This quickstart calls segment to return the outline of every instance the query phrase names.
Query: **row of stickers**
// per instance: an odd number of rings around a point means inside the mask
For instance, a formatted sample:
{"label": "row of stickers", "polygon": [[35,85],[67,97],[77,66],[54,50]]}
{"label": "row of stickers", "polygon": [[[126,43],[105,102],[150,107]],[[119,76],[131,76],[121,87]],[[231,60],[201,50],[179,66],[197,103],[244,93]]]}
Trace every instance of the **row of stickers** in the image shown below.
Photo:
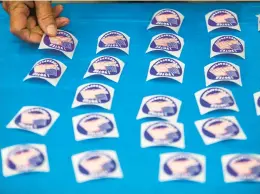
{"label": "row of stickers", "polygon": [[[166,57],[156,59],[150,62],[150,64],[146,81],[153,79],[158,78],[169,78],[177,81],[182,83],[184,74],[185,64],[177,59]],[[232,63],[225,61],[219,61],[210,64],[204,67],[206,86],[213,84],[213,83],[226,81],[233,82],[241,86],[242,86],[240,71],[240,67]],[[83,78],[86,78],[93,75],[100,75],[105,77],[115,82],[118,82],[124,67],[124,62],[119,59],[115,57],[109,56],[101,56],[92,60]],[[47,81],[54,86],[56,86],[65,71],[67,67],[61,62],[54,59],[46,58],[40,60],[36,62],[31,70],[28,74],[24,79],[24,81],[33,78],[37,78],[42,79]]]}
{"label": "row of stickers", "polygon": [[[76,179],[80,183],[92,180],[106,178],[123,178],[123,172],[116,152],[111,150],[98,150],[96,151],[89,151],[73,155],[72,158],[72,162]],[[3,173],[5,177],[31,172],[49,172],[50,169],[46,145],[41,144],[25,144],[21,145],[17,145],[1,149],[3,162]],[[200,154],[180,152],[176,152],[172,153],[165,153],[160,155],[159,174],[159,181],[162,182],[174,180],[183,180],[199,182],[203,183],[206,182],[206,157]],[[260,182],[260,155],[256,154],[229,154],[221,157],[222,167],[225,182],[231,182],[251,181]]]}
{"label": "row of stickers", "polygon": [[[168,126],[158,127],[159,128],[165,128],[165,133],[160,132],[162,137],[177,138],[178,141],[182,139],[181,146],[175,146],[177,147],[184,148],[184,140],[183,125],[176,123],[180,111],[181,101],[173,97],[162,95],[154,95],[145,97],[144,97],[137,116],[137,119],[148,118],[160,118],[170,122],[164,124]],[[104,137],[119,137],[115,119],[113,114],[103,113],[90,113],[73,117],[73,124],[75,135],[75,139],[78,141],[86,139]],[[47,133],[61,114],[47,108],[34,106],[25,106],[17,113],[7,126],[7,128],[14,128],[29,131],[43,136],[47,134]],[[236,119],[232,117],[222,117],[218,118],[210,118],[205,120],[197,121],[196,125],[206,145],[209,144],[203,135],[210,137],[220,137],[222,133],[224,139],[228,137],[231,138],[236,137],[236,139],[245,139],[246,137],[243,132]],[[195,94],[198,102],[201,114],[216,110],[221,110],[226,109],[238,111],[238,108],[231,92],[223,88],[218,87],[203,89]],[[102,84],[91,84],[86,84],[75,97],[77,104],[81,103],[81,105],[94,105],[101,106],[109,109],[112,103],[111,91]],[[254,98],[257,115],[260,115],[260,92],[254,93]],[[148,128],[155,128],[157,127],[150,127],[150,123],[145,123],[142,127],[142,136],[145,137],[145,134]],[[93,93],[92,88],[102,88],[104,92],[106,88],[107,93]],[[149,133],[150,139],[157,138]],[[172,136],[168,134],[176,131]],[[163,126],[163,121],[158,123]],[[168,124],[172,126],[170,131]],[[87,94],[90,89],[90,95]],[[154,133],[158,135],[160,138],[160,134]]]}

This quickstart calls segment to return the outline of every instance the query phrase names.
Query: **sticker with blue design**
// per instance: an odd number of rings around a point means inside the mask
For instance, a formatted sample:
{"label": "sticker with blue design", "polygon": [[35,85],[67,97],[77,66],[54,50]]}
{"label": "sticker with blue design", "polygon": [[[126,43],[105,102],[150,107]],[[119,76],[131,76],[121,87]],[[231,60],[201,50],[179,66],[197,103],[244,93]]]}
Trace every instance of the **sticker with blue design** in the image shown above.
{"label": "sticker with blue design", "polygon": [[252,153],[246,154],[242,153],[239,153],[235,154],[230,154],[222,156],[221,160],[222,162],[222,166],[224,178],[225,183],[240,182],[260,182],[260,154],[256,154]]}
{"label": "sticker with blue design", "polygon": [[229,10],[225,9],[220,9],[212,11],[205,15],[206,23],[208,32],[215,30],[215,29],[226,28],[232,29],[236,30],[241,31],[240,26],[238,20],[237,14]]}
{"label": "sticker with blue design", "polygon": [[120,136],[119,135],[114,115],[113,114],[105,113],[88,113],[90,114],[85,114],[73,117],[72,120],[73,120],[73,124],[75,139],[77,141],[86,140],[84,139],[103,138],[117,138]]}
{"label": "sticker with blue design", "polygon": [[118,82],[120,78],[122,71],[124,67],[124,62],[117,58],[112,56],[101,56],[92,60],[84,77],[85,78],[89,77],[93,75],[100,75],[105,77],[115,82]]}
{"label": "sticker with blue design", "polygon": [[208,145],[216,143],[221,141],[228,140],[246,140],[247,138],[245,134],[239,124],[237,120],[234,116],[226,116],[224,117],[218,117],[201,120],[196,121],[195,124],[200,135],[205,144]]}
{"label": "sticker with blue design", "polygon": [[185,64],[178,60],[173,58],[165,57],[163,58],[159,58],[154,60],[150,62],[150,64],[146,81],[157,78],[167,78],[175,80],[179,82],[180,83],[184,82],[183,81],[184,72]]}
{"label": "sticker with blue design", "polygon": [[144,148],[158,146],[164,146],[175,147],[183,149],[185,148],[184,126],[184,125],[180,123],[179,123],[164,121],[153,121],[151,122],[147,122],[142,124],[141,127],[141,147]]}
{"label": "sticker with blue design", "polygon": [[57,60],[49,58],[44,58],[46,59],[42,59],[36,62],[31,70],[24,79],[23,81],[34,78],[46,80],[49,83],[54,86],[56,86],[61,78],[63,74],[67,68],[63,63]]}
{"label": "sticker with blue design", "polygon": [[46,34],[43,35],[41,42],[39,46],[39,49],[51,49],[59,51],[65,54],[68,58],[72,59],[76,48],[78,43],[78,41],[75,36],[68,32],[63,30],[57,30],[57,34],[55,37],[51,37]]}
{"label": "sticker with blue design", "polygon": [[27,173],[38,172],[49,172],[50,170],[46,146],[43,144],[19,144],[21,145],[16,145],[4,148],[1,150],[3,171],[3,176],[6,177]]}
{"label": "sticker with blue design", "polygon": [[256,112],[257,116],[260,116],[260,92],[258,92],[254,93],[253,97],[254,95],[254,100]]}
{"label": "sticker with blue design", "polygon": [[231,55],[235,55],[245,59],[245,42],[241,39],[235,36],[229,35],[223,35],[212,39],[211,42],[211,49],[210,56],[211,58],[218,55],[227,55],[225,54]]}
{"label": "sticker with blue design", "polygon": [[171,181],[180,180],[187,181],[191,181],[203,183],[206,182],[206,160],[205,156],[198,154],[183,152],[174,152],[170,153],[165,153],[160,155],[159,176],[159,180],[160,182]]}
{"label": "sticker with blue design", "polygon": [[72,106],[72,108],[85,105],[93,105],[105,108],[106,109],[110,110],[112,105],[112,101],[114,96],[114,89],[111,87],[107,85],[99,83],[87,83],[89,84],[84,84],[78,87],[74,99]]}
{"label": "sticker with blue design", "polygon": [[240,67],[230,62],[224,61],[219,61],[210,64],[204,67],[204,72],[205,76],[206,86],[208,86],[214,83],[221,82],[232,82],[242,86],[241,75],[240,71]]}
{"label": "sticker with blue design", "polygon": [[182,102],[179,100],[173,97],[165,95],[150,95],[152,96],[147,96],[143,98],[138,114],[136,119],[148,118],[150,117],[157,118],[161,118],[170,121],[176,121],[178,118],[179,113]]}
{"label": "sticker with blue design", "polygon": [[108,49],[117,49],[129,54],[130,38],[128,35],[120,31],[119,31],[111,30],[113,31],[108,31],[99,36],[98,40],[96,53],[98,53],[103,50]]}
{"label": "sticker with blue design", "polygon": [[165,27],[170,29],[177,33],[178,33],[184,19],[184,16],[179,12],[175,10],[171,9],[161,9],[154,14],[149,25],[147,29],[149,29],[155,27]]}
{"label": "sticker with blue design", "polygon": [[199,109],[201,115],[205,114],[212,111],[219,110],[230,110],[237,111],[238,113],[239,110],[234,97],[231,91],[225,88],[221,87],[209,87],[204,89],[203,89],[195,93],[195,96]]}
{"label": "sticker with blue design", "polygon": [[60,114],[59,113],[47,108],[38,106],[23,106],[19,111],[9,123],[6,127],[12,129],[18,129],[23,130],[37,134],[43,136],[45,136],[54,124],[58,118]]}
{"label": "sticker with blue design", "polygon": [[123,178],[123,174],[118,157],[116,152],[112,150],[99,150],[95,151],[89,151],[73,155],[72,160],[75,175],[77,183],[82,183],[88,181],[107,178],[112,178],[121,179]]}
{"label": "sticker with blue design", "polygon": [[178,58],[180,57],[184,44],[184,39],[181,37],[177,35],[170,33],[162,33],[153,37],[150,43],[146,52],[147,53],[153,51],[163,51],[169,53],[169,54]]}

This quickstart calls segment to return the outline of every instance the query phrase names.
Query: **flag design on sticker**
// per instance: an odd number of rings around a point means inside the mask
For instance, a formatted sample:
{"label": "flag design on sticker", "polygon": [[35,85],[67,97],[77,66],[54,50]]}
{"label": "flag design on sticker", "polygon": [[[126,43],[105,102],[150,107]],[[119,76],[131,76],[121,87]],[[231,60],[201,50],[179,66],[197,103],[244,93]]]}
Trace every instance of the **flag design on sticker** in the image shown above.
{"label": "flag design on sticker", "polygon": [[77,128],[78,132],[84,135],[97,136],[105,135],[106,134],[110,132],[114,129],[114,125],[112,121],[108,118],[102,115],[96,114],[90,114],[92,115],[87,115],[87,116],[82,118],[79,122],[77,126]]}
{"label": "flag design on sticker", "polygon": [[20,172],[25,172],[32,171],[36,168],[40,166],[44,163],[45,159],[44,154],[38,149],[31,146],[27,146],[26,145],[22,146],[19,146],[14,149],[8,154],[6,162],[7,166],[11,169]]}

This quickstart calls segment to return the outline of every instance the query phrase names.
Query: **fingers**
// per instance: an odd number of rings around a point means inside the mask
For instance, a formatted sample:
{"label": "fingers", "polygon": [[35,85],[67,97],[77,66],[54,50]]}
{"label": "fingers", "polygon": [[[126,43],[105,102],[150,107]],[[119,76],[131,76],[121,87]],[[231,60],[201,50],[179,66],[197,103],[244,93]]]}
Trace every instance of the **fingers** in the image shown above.
{"label": "fingers", "polygon": [[36,13],[37,19],[40,26],[43,31],[47,34],[51,36],[56,36],[57,31],[57,27],[56,24],[52,10],[51,4],[52,3],[48,2],[35,1]]}
{"label": "fingers", "polygon": [[4,2],[2,3],[3,9],[7,12],[8,12],[7,3],[8,2]]}
{"label": "fingers", "polygon": [[58,5],[52,8],[54,18],[56,18],[60,15],[63,10],[63,6],[62,5]]}
{"label": "fingers", "polygon": [[10,31],[17,36],[23,38],[21,34],[22,34],[22,30],[26,28],[27,22],[27,16],[28,18],[30,11],[29,13],[29,8],[23,3],[15,2],[13,2],[9,4],[8,11],[10,15]]}
{"label": "fingers", "polygon": [[64,27],[64,26],[68,25],[70,21],[69,20],[68,18],[64,17],[58,17],[60,18],[56,18],[56,24],[58,28]]}

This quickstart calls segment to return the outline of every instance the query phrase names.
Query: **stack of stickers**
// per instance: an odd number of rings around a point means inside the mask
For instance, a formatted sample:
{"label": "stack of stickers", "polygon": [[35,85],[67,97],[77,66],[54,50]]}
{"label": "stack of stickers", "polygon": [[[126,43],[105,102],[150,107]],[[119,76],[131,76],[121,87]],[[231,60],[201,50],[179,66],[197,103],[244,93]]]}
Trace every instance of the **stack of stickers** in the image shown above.
{"label": "stack of stickers", "polygon": [[[123,174],[119,162],[116,152],[111,150],[97,150],[99,151],[94,151],[77,154],[72,156],[72,160],[77,182],[84,182],[90,180],[104,178],[122,178]],[[73,117],[73,127],[76,141],[97,138],[118,138],[119,135],[114,115],[109,113],[103,113],[99,112],[97,113],[89,113]],[[84,105],[95,105],[106,109],[111,110],[114,93],[114,89],[107,85],[100,83],[93,83],[91,82],[78,87],[72,106],[72,108]],[[92,60],[83,78],[86,78],[92,76],[103,76],[108,79],[118,83],[124,67],[124,62],[113,56],[101,56]],[[104,33],[98,38],[97,49],[97,53],[106,49],[118,49],[123,51],[129,55],[129,49],[130,37],[119,31],[109,31]]]}

